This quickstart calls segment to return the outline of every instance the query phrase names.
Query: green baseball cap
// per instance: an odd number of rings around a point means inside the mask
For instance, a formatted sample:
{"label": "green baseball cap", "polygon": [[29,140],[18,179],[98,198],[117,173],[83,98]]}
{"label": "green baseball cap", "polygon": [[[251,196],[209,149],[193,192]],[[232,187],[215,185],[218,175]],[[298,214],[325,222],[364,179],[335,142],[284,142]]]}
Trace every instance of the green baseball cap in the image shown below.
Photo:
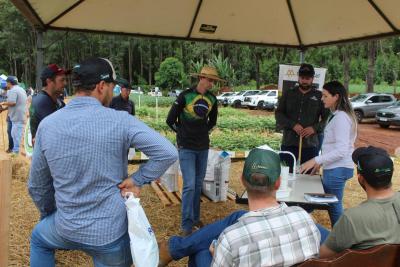
{"label": "green baseball cap", "polygon": [[[273,184],[277,181],[280,176],[281,171],[281,167],[280,158],[278,154],[273,151],[257,148],[255,148],[249,152],[248,157],[246,158],[243,170],[243,176],[246,181],[251,185],[256,186],[269,186]],[[268,177],[265,184],[255,180],[251,178],[254,173],[262,174]]]}

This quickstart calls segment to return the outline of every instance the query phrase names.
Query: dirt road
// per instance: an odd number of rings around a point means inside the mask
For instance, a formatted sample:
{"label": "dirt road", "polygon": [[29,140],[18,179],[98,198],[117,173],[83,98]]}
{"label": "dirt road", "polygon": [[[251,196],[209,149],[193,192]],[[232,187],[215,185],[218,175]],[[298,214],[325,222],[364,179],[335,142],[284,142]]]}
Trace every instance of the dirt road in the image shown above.
{"label": "dirt road", "polygon": [[388,151],[389,155],[394,155],[395,149],[398,148],[400,149],[400,127],[395,127],[391,126],[390,128],[386,129],[379,127],[379,125],[372,122],[363,123],[358,125],[358,137],[356,141],[356,147],[365,146],[371,145],[383,148]]}
{"label": "dirt road", "polygon": [[[380,147],[388,151],[389,155],[393,155],[397,147],[400,151],[400,127],[391,126],[390,128],[386,129],[380,128],[378,124],[375,123],[373,119],[370,119],[358,125],[358,135],[355,146],[357,147],[370,145]],[[254,110],[242,109],[255,116],[265,116],[272,115],[275,113],[264,111],[258,110]]]}

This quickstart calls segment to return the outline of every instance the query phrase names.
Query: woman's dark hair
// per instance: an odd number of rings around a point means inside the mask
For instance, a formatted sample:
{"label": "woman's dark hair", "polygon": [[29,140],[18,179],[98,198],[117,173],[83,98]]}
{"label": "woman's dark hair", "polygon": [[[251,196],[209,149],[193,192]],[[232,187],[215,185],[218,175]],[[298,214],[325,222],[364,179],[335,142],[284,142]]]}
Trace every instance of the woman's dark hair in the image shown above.
{"label": "woman's dark hair", "polygon": [[350,101],[348,97],[348,93],[344,86],[338,81],[333,81],[326,83],[323,85],[323,89],[333,96],[338,95],[338,99],[334,108],[336,110],[344,111],[345,112],[349,115],[353,122],[353,130],[356,130],[357,120],[352,106]]}

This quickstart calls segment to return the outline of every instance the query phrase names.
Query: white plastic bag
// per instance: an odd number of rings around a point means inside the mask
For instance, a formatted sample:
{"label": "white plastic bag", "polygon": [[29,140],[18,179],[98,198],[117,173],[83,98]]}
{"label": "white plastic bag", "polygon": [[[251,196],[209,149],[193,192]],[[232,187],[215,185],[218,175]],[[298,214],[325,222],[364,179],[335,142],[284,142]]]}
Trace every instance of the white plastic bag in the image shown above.
{"label": "white plastic bag", "polygon": [[159,258],[159,254],[157,242],[153,231],[151,227],[143,209],[140,203],[140,199],[135,197],[132,192],[128,192],[125,196],[126,201],[125,202],[127,208],[128,226],[128,231],[130,239],[130,244],[132,257],[135,267],[154,267],[158,266]]}

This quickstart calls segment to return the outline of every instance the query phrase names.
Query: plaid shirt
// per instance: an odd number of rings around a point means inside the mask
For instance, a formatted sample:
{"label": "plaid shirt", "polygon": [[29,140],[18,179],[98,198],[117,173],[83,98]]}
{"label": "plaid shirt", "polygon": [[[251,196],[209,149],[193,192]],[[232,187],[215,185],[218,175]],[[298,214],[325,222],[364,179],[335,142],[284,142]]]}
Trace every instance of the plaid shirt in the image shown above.
{"label": "plaid shirt", "polygon": [[318,257],[319,253],[320,234],[315,224],[308,213],[298,207],[289,207],[283,203],[278,206],[261,210],[249,212],[240,218],[237,223],[225,229],[218,239],[212,264],[213,267],[220,266],[290,266],[304,261],[310,258]]}

